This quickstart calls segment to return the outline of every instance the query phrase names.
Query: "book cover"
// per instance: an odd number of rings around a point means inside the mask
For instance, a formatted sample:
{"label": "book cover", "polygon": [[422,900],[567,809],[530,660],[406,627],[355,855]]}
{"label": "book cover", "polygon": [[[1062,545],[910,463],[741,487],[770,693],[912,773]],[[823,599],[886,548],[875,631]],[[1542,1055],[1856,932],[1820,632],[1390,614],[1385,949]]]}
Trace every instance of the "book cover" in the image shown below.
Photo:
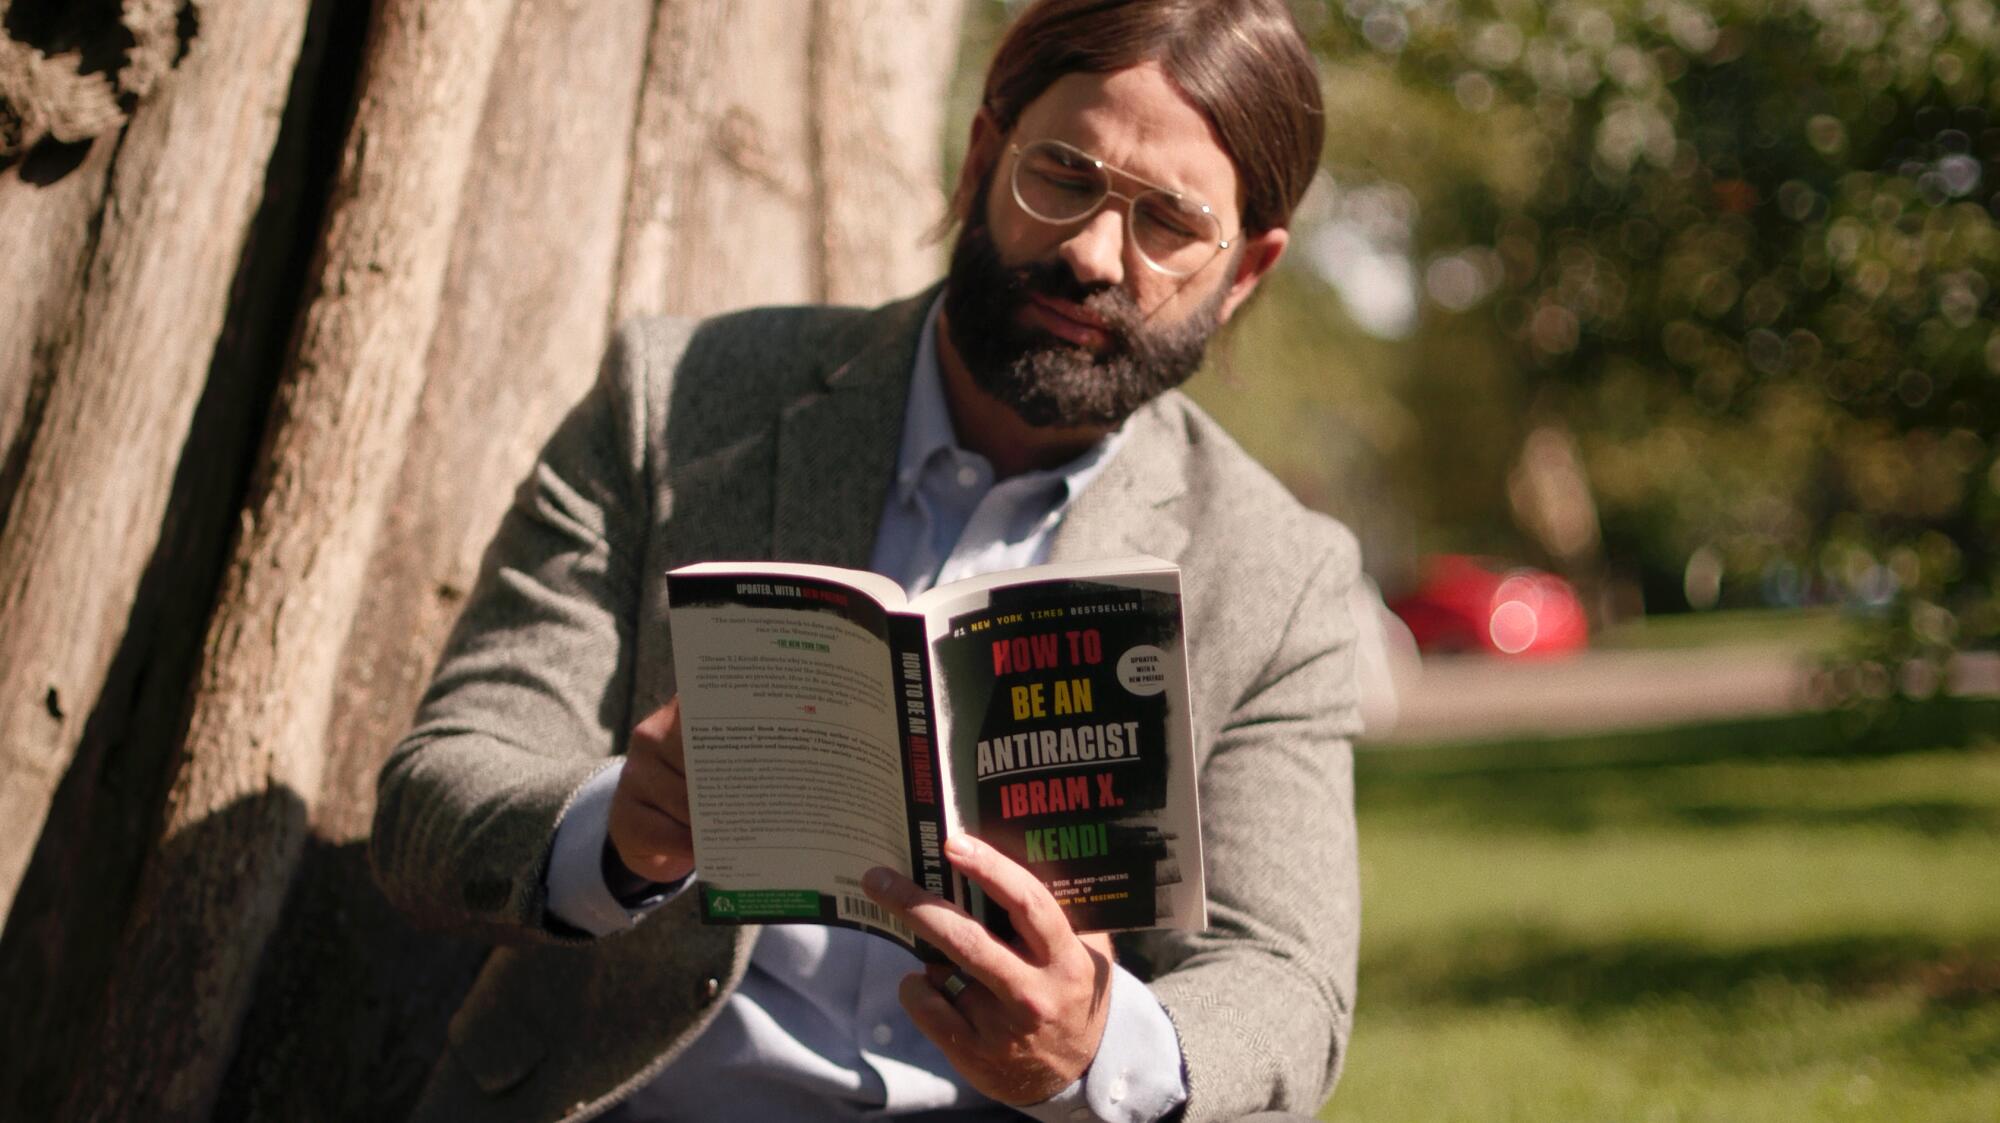
{"label": "book cover", "polygon": [[[968,829],[1041,877],[1078,931],[1140,928],[1173,923],[1180,912],[1201,907],[1180,891],[1183,847],[1193,839],[1192,777],[1176,774],[1192,768],[1179,598],[1169,591],[1070,579],[993,588],[987,605],[948,616],[933,643],[955,789]],[[1190,792],[1184,807],[1170,796],[1183,789]],[[1000,928],[1004,917],[985,917],[990,926]]]}

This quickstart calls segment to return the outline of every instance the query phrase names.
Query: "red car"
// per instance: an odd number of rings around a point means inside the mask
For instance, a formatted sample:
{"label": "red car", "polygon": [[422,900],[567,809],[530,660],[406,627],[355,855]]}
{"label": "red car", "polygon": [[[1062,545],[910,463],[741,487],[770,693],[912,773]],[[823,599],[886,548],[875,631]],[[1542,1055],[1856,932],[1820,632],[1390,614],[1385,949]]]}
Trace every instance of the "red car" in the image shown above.
{"label": "red car", "polygon": [[1483,652],[1506,656],[1538,656],[1562,654],[1582,648],[1588,640],[1588,624],[1579,598],[1569,582],[1546,572],[1463,555],[1440,555],[1430,559],[1418,588],[1389,605],[1409,629],[1420,650],[1427,652]]}

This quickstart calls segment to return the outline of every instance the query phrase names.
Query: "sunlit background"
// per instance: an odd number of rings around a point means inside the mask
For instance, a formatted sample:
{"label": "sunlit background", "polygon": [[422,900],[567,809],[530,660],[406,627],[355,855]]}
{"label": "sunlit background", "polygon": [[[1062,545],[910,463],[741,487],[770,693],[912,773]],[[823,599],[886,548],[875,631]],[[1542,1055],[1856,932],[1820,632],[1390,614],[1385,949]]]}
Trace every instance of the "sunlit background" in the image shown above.
{"label": "sunlit background", "polygon": [[[1987,0],[1662,0],[1545,4],[1519,0],[1341,0],[1293,5],[1322,59],[1328,110],[1325,170],[1294,224],[1294,250],[1189,389],[1305,502],[1345,519],[1363,539],[1370,573],[1426,646],[1422,677],[1402,679],[1403,727],[1363,748],[1358,765],[1367,915],[1361,1003],[1350,1067],[1326,1119],[1997,1119],[2000,1094],[2000,711],[1992,700],[2000,517],[2000,329],[2000,12]],[[1506,641],[1524,599],[1500,586],[1527,567],[1588,618],[1572,643]],[[947,151],[961,149],[979,74],[1010,5],[982,0],[972,7]],[[1464,611],[1464,635],[1416,619]]]}

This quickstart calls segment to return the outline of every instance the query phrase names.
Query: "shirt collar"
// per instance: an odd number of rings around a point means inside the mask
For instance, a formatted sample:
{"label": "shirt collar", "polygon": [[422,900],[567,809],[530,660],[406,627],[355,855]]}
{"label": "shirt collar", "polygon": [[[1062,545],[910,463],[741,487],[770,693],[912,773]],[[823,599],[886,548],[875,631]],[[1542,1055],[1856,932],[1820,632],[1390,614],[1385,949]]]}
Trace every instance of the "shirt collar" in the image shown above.
{"label": "shirt collar", "polygon": [[[958,445],[942,383],[943,375],[937,356],[938,329],[944,298],[941,292],[925,316],[913,366],[896,471],[896,489],[899,500],[909,502],[918,488],[926,465],[940,455],[983,463],[985,458]],[[1072,460],[1054,468],[1025,473],[1023,480],[1056,480],[1064,486],[1063,503],[1075,498],[1107,465],[1124,440],[1126,430],[1121,426]]]}
{"label": "shirt collar", "polygon": [[905,413],[896,476],[899,497],[907,501],[915,490],[924,466],[934,456],[957,448],[949,411],[942,389],[942,374],[937,355],[937,335],[943,296],[939,295],[925,315],[916,351]]}

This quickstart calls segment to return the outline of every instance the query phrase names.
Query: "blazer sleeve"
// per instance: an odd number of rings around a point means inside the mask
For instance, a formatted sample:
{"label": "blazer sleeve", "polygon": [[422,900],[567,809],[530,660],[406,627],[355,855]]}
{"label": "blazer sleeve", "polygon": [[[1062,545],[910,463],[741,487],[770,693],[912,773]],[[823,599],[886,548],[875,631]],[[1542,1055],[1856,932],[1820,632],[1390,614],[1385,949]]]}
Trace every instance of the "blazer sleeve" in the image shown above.
{"label": "blazer sleeve", "polygon": [[616,335],[592,388],[560,425],[519,489],[482,561],[481,571],[406,737],[392,750],[380,774],[370,858],[387,896],[422,924],[468,931],[502,941],[559,938],[545,911],[543,874],[556,823],[584,781],[622,749],[629,726],[635,628],[652,494],[647,479],[647,332],[633,325]]}
{"label": "blazer sleeve", "polygon": [[1274,652],[1229,714],[1204,765],[1200,794],[1211,923],[1204,933],[1158,933],[1152,987],[1176,1025],[1188,1074],[1187,1120],[1227,1119],[1270,1108],[1313,1114],[1331,1091],[1345,1056],[1355,988],[1360,906],[1353,807],[1351,738],[1358,730],[1353,665],[1354,634],[1345,593],[1358,574],[1358,554],[1349,535],[1338,529],[1292,605]]}

